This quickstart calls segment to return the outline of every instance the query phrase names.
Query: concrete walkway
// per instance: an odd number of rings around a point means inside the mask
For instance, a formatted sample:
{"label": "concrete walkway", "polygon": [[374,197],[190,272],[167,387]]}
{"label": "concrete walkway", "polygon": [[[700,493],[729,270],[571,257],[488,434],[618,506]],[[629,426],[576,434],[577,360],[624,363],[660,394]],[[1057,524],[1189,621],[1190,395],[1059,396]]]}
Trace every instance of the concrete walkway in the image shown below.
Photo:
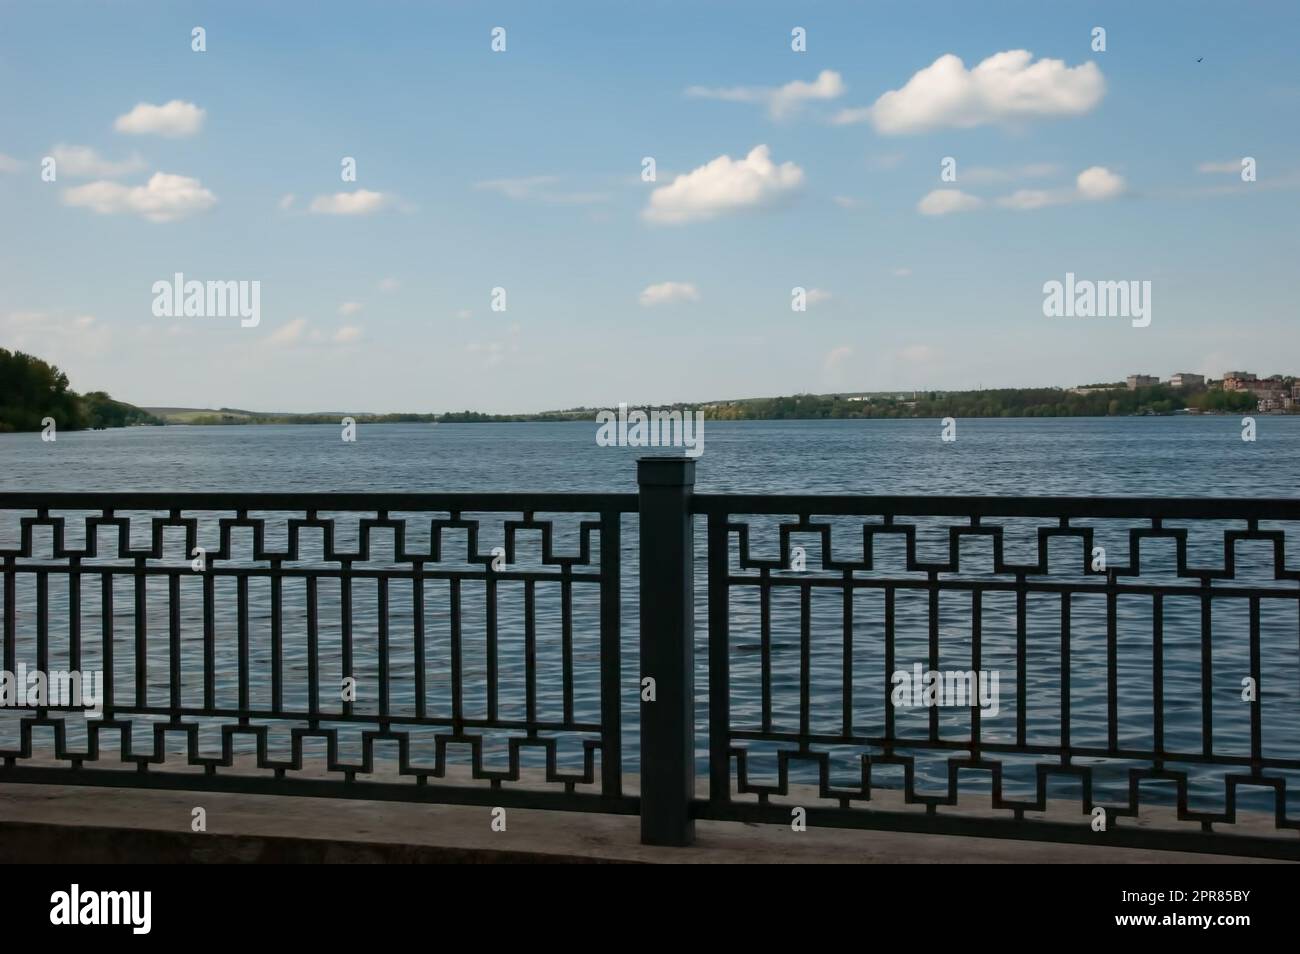
{"label": "concrete walkway", "polygon": [[[1211,855],[938,835],[811,828],[798,833],[785,826],[698,821],[696,845],[690,848],[655,848],[639,844],[639,817],[515,809],[508,809],[505,832],[492,831],[490,808],[336,799],[40,785],[0,785],[0,862],[472,862],[905,863],[1237,863],[1260,860]],[[205,808],[207,832],[191,832],[192,809]]]}

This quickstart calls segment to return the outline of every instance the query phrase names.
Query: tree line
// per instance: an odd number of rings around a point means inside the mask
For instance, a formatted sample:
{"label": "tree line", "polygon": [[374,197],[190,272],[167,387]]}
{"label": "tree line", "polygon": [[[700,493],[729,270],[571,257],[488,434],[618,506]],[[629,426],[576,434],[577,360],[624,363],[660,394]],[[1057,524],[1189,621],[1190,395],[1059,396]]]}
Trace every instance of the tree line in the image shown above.
{"label": "tree line", "polygon": [[703,406],[706,419],[723,420],[840,419],[875,418],[1119,416],[1147,414],[1165,414],[1186,409],[1208,412],[1240,412],[1252,410],[1258,402],[1252,392],[1175,388],[1162,384],[1130,390],[1121,386],[1083,393],[1051,388],[1009,389],[950,392],[919,392],[911,397],[879,396],[857,399],[841,395],[799,395],[728,402]]}
{"label": "tree line", "polygon": [[113,399],[103,391],[79,394],[70,389],[68,376],[55,366],[31,355],[0,348],[0,432],[42,430],[44,418],[52,418],[60,430],[125,426],[133,424],[159,424],[163,422],[137,407]]}

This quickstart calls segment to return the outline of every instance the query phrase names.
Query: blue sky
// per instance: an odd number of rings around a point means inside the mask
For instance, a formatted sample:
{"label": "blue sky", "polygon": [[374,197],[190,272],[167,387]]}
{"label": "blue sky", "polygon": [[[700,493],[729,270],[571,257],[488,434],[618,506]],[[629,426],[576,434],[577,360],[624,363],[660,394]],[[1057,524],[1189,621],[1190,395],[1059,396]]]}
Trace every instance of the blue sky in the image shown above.
{"label": "blue sky", "polygon": [[[1300,15],[1293,3],[673,3],[63,4],[0,3],[0,340],[58,362],[80,390],[103,389],[132,403],[293,410],[526,410],[831,391],[1083,384],[1136,372],[1300,372],[1296,217],[1300,186]],[[1084,279],[1151,281],[1152,323],[1043,317],[1043,285],[1070,272]],[[261,281],[261,320],[155,318],[151,286],[179,271],[188,279]],[[1033,56],[984,83],[977,64],[1020,49]],[[792,287],[816,290],[806,312],[791,311]],[[58,180],[41,181],[41,160],[59,150]],[[1243,183],[1234,165],[1254,157],[1258,181]],[[356,158],[357,181],[340,181],[342,157]],[[807,52],[791,51],[791,28],[806,28]],[[943,157],[956,159],[957,181],[939,181]],[[191,51],[192,27],[206,29],[207,52]],[[941,74],[925,70],[947,55],[964,64]],[[492,288],[506,288],[507,311],[490,309]],[[657,181],[641,181],[644,156],[656,158]],[[506,51],[490,49],[494,26],[506,28]],[[1106,28],[1106,51],[1092,50],[1093,27]]]}

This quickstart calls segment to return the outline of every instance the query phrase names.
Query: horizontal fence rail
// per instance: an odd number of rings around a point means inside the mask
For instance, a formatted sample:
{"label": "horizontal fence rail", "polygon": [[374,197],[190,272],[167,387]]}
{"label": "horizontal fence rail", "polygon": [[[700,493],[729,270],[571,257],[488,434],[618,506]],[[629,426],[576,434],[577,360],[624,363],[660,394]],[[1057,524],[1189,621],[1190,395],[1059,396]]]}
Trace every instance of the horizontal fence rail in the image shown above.
{"label": "horizontal fence rail", "polygon": [[[0,708],[0,780],[302,794],[635,812],[636,800],[622,793],[620,704],[620,519],[637,506],[634,495],[532,494],[16,494],[0,494],[0,559],[4,670],[62,674],[63,688],[84,671],[102,673],[99,711],[55,698],[52,674],[45,699],[28,693],[17,708]],[[33,739],[52,735],[53,752],[39,759]],[[454,753],[469,753],[468,772],[454,771]]]}
{"label": "horizontal fence rail", "polygon": [[[709,797],[696,803],[697,817],[791,823],[792,805],[804,809],[808,823],[1300,857],[1295,833],[1300,830],[1300,502],[1292,500],[695,495],[690,509],[708,521]],[[1248,801],[1270,824],[1238,833],[1239,809]],[[1167,822],[1133,825],[1144,805]],[[988,685],[1000,690],[1000,701],[980,696]],[[936,690],[918,698],[928,679]]]}
{"label": "horizontal fence rail", "polygon": [[[638,494],[0,493],[0,634],[9,690],[0,709],[0,782],[55,783],[373,798],[639,814],[644,843],[690,845],[697,819],[889,829],[1300,858],[1300,500],[694,494],[694,460],[649,457],[638,464]],[[100,672],[98,708],[59,694]],[[32,699],[29,673],[49,674],[44,697]]]}

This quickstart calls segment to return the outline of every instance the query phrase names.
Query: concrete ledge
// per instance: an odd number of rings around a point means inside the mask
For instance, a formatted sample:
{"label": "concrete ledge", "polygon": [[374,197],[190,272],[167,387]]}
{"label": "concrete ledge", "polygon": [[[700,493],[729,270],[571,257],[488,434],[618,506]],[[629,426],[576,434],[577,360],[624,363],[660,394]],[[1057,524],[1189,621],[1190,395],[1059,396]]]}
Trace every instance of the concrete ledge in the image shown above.
{"label": "concrete ledge", "polygon": [[[0,863],[516,863],[631,862],[654,863],[1166,863],[1262,863],[1261,859],[1189,853],[959,836],[815,828],[795,833],[787,826],[698,820],[695,847],[663,848],[640,845],[639,817],[516,809],[507,810],[507,831],[493,832],[490,808],[287,796],[101,788],[80,786],[0,784]],[[191,832],[192,809],[201,805],[206,811],[207,832]]]}

